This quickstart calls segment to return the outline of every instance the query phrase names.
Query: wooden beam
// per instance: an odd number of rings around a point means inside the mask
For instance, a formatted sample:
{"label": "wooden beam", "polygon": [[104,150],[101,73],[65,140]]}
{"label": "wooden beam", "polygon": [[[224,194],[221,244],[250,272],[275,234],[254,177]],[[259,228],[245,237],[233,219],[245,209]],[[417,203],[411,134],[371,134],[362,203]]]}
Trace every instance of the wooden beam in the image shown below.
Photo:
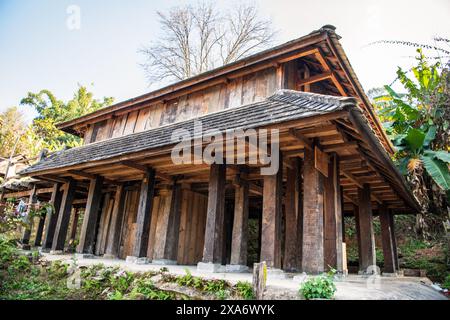
{"label": "wooden beam", "polygon": [[[127,167],[140,171],[144,173],[147,172],[148,168],[148,166],[142,165],[132,161],[128,160],[123,160],[125,161],[121,161],[120,164]],[[174,180],[171,177],[160,172],[156,172],[156,177],[162,180],[164,180],[170,182]]]}
{"label": "wooden beam", "polygon": [[248,231],[249,198],[248,200],[249,190],[249,183],[242,178],[243,174],[239,176],[241,182],[235,189],[234,213],[232,233],[231,253],[230,264],[239,266],[240,268],[247,269],[247,253]]}
{"label": "wooden beam", "polygon": [[305,137],[295,129],[294,128],[290,128],[289,131],[290,135],[303,144],[305,148],[310,149],[308,150],[313,150],[312,142],[307,138]]}
{"label": "wooden beam", "polygon": [[394,242],[392,238],[393,233],[392,232],[392,228],[391,223],[390,214],[386,206],[382,205],[378,210],[379,214],[381,230],[381,236],[383,252],[384,260],[384,264],[383,273],[396,273],[396,266],[394,254]]}
{"label": "wooden beam", "polygon": [[327,71],[320,74],[314,75],[306,79],[299,80],[297,84],[299,86],[303,86],[318,82],[325,80],[331,79],[332,75],[332,73],[331,71]]}
{"label": "wooden beam", "polygon": [[42,250],[47,251],[51,250],[54,235],[60,209],[62,198],[63,192],[60,191],[61,183],[55,183],[52,189],[52,193],[50,203],[52,206],[52,212],[47,213],[46,221],[44,231],[42,246]]}

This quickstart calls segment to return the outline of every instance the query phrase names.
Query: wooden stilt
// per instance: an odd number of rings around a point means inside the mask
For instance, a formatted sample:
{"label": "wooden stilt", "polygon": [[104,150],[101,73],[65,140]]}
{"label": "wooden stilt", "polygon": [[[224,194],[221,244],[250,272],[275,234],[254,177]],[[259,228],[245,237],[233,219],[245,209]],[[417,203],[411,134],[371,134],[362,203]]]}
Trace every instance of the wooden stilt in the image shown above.
{"label": "wooden stilt", "polygon": [[323,175],[315,168],[315,151],[306,148],[304,158],[304,178],[303,213],[304,217],[303,222],[303,236],[302,271],[314,274],[322,273],[324,270],[324,233],[323,229],[324,225],[323,220],[323,196],[324,192],[323,187]]}
{"label": "wooden stilt", "polygon": [[389,221],[390,223],[391,237],[393,245],[393,250],[394,264],[397,271],[399,271],[400,270],[398,256],[398,252],[397,239],[395,234],[395,230],[394,215],[392,211],[389,211]]}
{"label": "wooden stilt", "polygon": [[117,257],[119,252],[119,248],[120,236],[122,231],[122,227],[124,216],[124,209],[126,194],[123,184],[117,186],[115,195],[114,206],[111,219],[110,231],[108,235],[107,245],[105,252],[105,256],[113,257]]}
{"label": "wooden stilt", "polygon": [[62,197],[60,209],[53,239],[52,244],[52,251],[64,251],[65,242],[70,221],[70,217],[72,208],[72,204],[75,196],[76,186],[76,181],[72,179],[69,179],[65,186],[65,189]]}
{"label": "wooden stilt", "polygon": [[83,222],[80,235],[80,241],[77,250],[78,253],[87,254],[93,254],[94,252],[95,239],[98,219],[99,215],[99,210],[101,202],[103,178],[99,176],[91,180],[89,187],[89,189],[85,213],[84,212]]}
{"label": "wooden stilt", "polygon": [[370,188],[370,184],[364,184],[362,189],[358,189],[358,196],[359,210],[358,214],[360,238],[360,247],[361,251],[360,258],[361,258],[360,262],[359,271],[362,273],[374,273],[376,264],[375,245],[374,233],[373,228],[373,219],[371,205]]}
{"label": "wooden stilt", "polygon": [[269,268],[281,268],[281,233],[282,201],[282,164],[281,153],[280,151],[279,167],[278,172],[274,175],[264,175],[263,202],[262,225],[261,250],[261,256],[260,260],[266,262]]}
{"label": "wooden stilt", "polygon": [[38,226],[36,232],[35,240],[34,244],[37,248],[37,246],[41,246],[41,242],[44,228],[45,223],[46,215],[42,215],[44,216],[39,217],[39,221]]}
{"label": "wooden stilt", "polygon": [[206,263],[221,264],[222,258],[223,242],[224,238],[223,231],[225,203],[225,180],[226,166],[223,164],[211,164],[208,194],[208,201],[206,225],[204,246],[202,263]]}
{"label": "wooden stilt", "polygon": [[298,245],[298,235],[299,237],[297,218],[297,190],[296,190],[299,177],[299,168],[297,164],[297,159],[290,160],[291,167],[287,167],[287,180],[286,184],[285,207],[285,246],[283,266],[283,270],[288,271],[297,271],[298,259],[297,255],[298,251],[297,247]]}
{"label": "wooden stilt", "polygon": [[60,191],[61,185],[60,183],[55,183],[53,187],[52,195],[49,203],[53,205],[52,212],[47,214],[44,231],[42,247],[42,250],[47,251],[51,249],[56,226],[58,220],[58,216],[60,209],[63,192]]}
{"label": "wooden stilt", "polygon": [[384,264],[383,273],[396,273],[396,265],[394,255],[394,243],[392,237],[391,222],[391,218],[388,209],[383,205],[378,209],[379,213],[381,229],[382,247],[383,248]]}
{"label": "wooden stilt", "polygon": [[297,270],[302,270],[302,261],[303,239],[303,196],[304,192],[303,173],[303,160],[300,158],[295,158],[295,165],[297,169],[298,176],[296,180],[296,184],[295,188],[296,194],[296,200],[297,222],[297,250],[296,254],[297,258]]}
{"label": "wooden stilt", "polygon": [[33,219],[31,216],[31,211],[32,207],[36,201],[36,185],[34,185],[32,189],[31,193],[29,197],[27,210],[26,223],[26,227],[24,227],[22,238],[21,240],[22,246],[25,249],[29,249],[31,245],[29,245],[32,229],[33,223]]}
{"label": "wooden stilt", "polygon": [[133,250],[133,256],[137,258],[143,258],[147,256],[147,253],[152,211],[154,198],[155,176],[155,170],[148,168],[142,181],[140,191],[139,203],[136,222],[137,226],[135,240]]}
{"label": "wooden stilt", "polygon": [[240,266],[246,267],[247,265],[248,226],[249,204],[248,196],[249,192],[249,187],[248,182],[243,179],[241,173],[240,180],[240,184],[236,186],[235,191],[234,217],[232,233],[231,256],[230,264]]}
{"label": "wooden stilt", "polygon": [[339,160],[336,154],[335,154],[330,157],[330,161],[328,169],[328,177],[324,181],[324,257],[325,269],[333,268],[339,272],[343,272],[342,235],[342,223],[341,190],[339,180]]}

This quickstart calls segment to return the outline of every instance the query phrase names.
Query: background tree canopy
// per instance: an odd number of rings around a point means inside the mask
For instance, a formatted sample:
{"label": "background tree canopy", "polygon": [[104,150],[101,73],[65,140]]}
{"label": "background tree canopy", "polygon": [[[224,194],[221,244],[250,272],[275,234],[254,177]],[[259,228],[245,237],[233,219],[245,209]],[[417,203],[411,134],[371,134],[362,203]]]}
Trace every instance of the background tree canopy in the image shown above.
{"label": "background tree canopy", "polygon": [[17,107],[10,108],[0,115],[0,120],[2,124],[0,132],[0,156],[5,157],[9,157],[12,153],[17,154],[21,153],[27,156],[34,156],[38,154],[41,149],[45,148],[51,151],[59,150],[66,146],[69,147],[74,147],[81,144],[81,139],[73,135],[62,132],[55,127],[57,123],[70,120],[113,104],[113,98],[109,97],[105,97],[102,99],[94,99],[93,93],[88,90],[87,87],[80,85],[74,94],[73,98],[66,102],[57,99],[55,95],[48,90],[42,90],[37,93],[29,92],[26,97],[21,100],[20,104],[33,107],[38,112],[38,116],[34,119],[30,125],[27,125],[23,119],[23,115]]}

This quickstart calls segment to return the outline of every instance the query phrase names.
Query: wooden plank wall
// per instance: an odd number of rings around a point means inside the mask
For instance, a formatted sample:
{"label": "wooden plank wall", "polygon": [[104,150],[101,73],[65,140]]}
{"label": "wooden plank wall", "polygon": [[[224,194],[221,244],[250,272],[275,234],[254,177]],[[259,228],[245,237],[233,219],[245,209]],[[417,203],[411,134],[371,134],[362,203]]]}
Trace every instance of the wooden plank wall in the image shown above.
{"label": "wooden plank wall", "polygon": [[148,106],[142,109],[129,112],[88,126],[85,135],[84,143],[86,144],[154,128],[160,126],[198,117],[204,114],[218,111],[260,101],[273,94],[277,89],[277,85],[276,72],[275,68],[270,68],[238,78],[234,79],[227,83],[217,85],[198,92],[191,93],[163,103],[159,102]]}
{"label": "wooden plank wall", "polygon": [[[205,227],[206,221],[207,196],[187,190],[183,190],[179,233],[178,256],[177,260],[179,264],[195,264],[202,260]],[[138,190],[131,190],[126,193],[124,222],[119,250],[119,257],[123,259],[132,254],[132,247],[135,238],[137,207],[139,195]],[[155,196],[153,207],[148,250],[147,256],[152,259],[154,248],[165,235],[158,232],[158,222],[160,219],[160,213],[168,206],[170,206],[171,193]],[[101,244],[104,249],[106,244]],[[103,225],[100,230],[106,227]],[[100,254],[104,252],[99,251]]]}

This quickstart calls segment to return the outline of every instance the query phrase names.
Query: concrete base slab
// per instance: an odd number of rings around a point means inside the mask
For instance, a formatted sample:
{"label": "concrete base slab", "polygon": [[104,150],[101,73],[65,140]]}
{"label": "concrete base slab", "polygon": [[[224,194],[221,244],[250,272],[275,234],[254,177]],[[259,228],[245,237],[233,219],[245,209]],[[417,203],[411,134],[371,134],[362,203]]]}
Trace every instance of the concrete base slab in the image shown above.
{"label": "concrete base slab", "polygon": [[235,272],[238,273],[249,272],[249,267],[244,265],[239,265],[227,264],[226,267],[226,272],[231,273]]}
{"label": "concrete base slab", "polygon": [[76,259],[93,259],[96,257],[92,254],[82,253],[76,253],[75,256]]}
{"label": "concrete base slab", "polygon": [[207,263],[199,262],[197,265],[197,270],[198,272],[213,273],[219,273],[227,271],[225,266],[218,263]]}
{"label": "concrete base slab", "polygon": [[154,259],[153,261],[152,259],[152,264],[161,265],[176,265],[177,263],[177,261],[176,260],[162,259]]}
{"label": "concrete base slab", "polygon": [[283,270],[275,268],[267,268],[267,280],[274,280],[285,279],[288,277],[287,275]]}
{"label": "concrete base slab", "polygon": [[50,253],[52,255],[63,255],[66,253],[62,250],[50,250],[49,254]]}
{"label": "concrete base slab", "polygon": [[399,276],[397,272],[392,273],[384,272],[383,271],[382,276],[387,277],[397,277]]}
{"label": "concrete base slab", "polygon": [[49,248],[42,248],[41,247],[40,252],[45,253],[50,253],[51,249]]}
{"label": "concrete base slab", "polygon": [[118,258],[117,255],[109,254],[104,254],[102,257],[106,259],[116,259]]}
{"label": "concrete base slab", "polygon": [[151,263],[151,259],[150,261],[147,257],[139,257],[131,256],[127,256],[126,258],[126,262],[129,263],[140,265],[147,264]]}
{"label": "concrete base slab", "polygon": [[304,283],[308,278],[308,276],[304,271],[302,274],[296,275],[293,277],[293,282],[300,284]]}

